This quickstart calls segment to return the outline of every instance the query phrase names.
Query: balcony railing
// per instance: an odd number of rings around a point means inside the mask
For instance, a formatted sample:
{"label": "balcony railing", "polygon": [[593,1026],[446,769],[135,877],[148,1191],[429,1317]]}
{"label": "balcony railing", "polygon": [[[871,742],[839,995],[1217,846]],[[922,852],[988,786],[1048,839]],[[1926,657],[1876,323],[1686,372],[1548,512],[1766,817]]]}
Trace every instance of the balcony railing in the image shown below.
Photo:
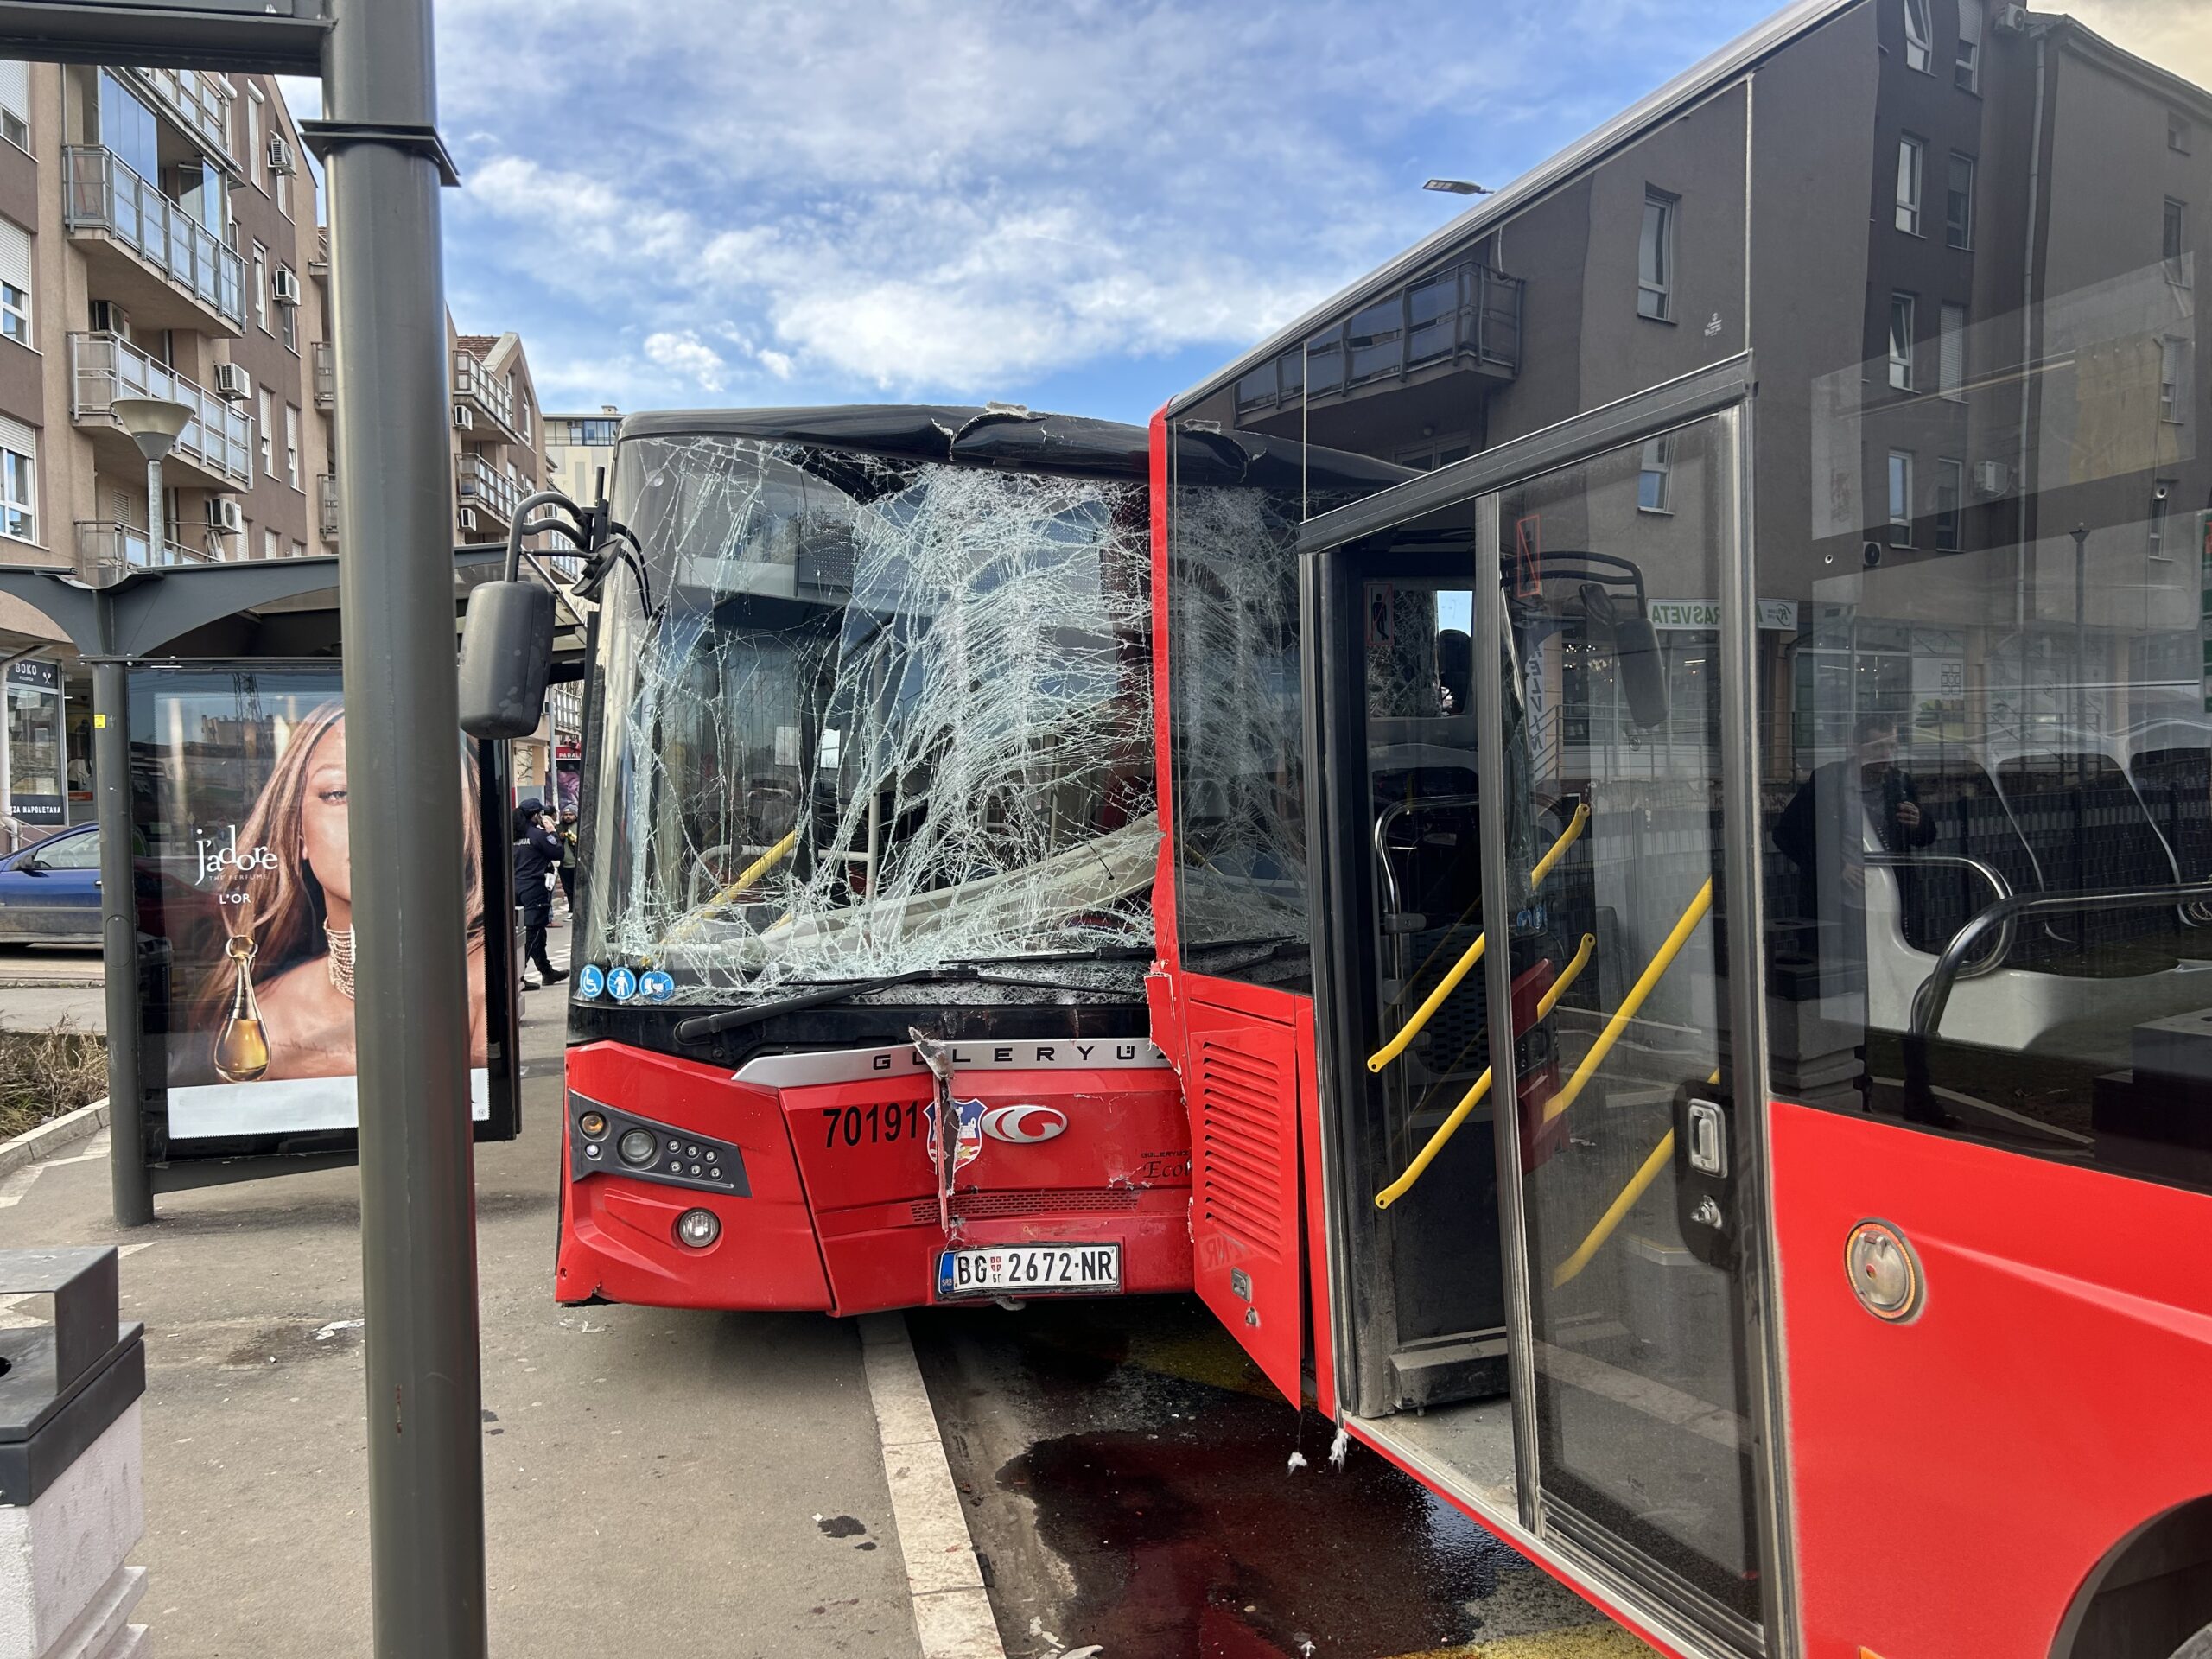
{"label": "balcony railing", "polygon": [[1516,378],[1521,364],[1521,327],[1526,281],[1471,262],[1422,277],[1310,338],[1305,345],[1244,376],[1237,386],[1237,411],[1241,415],[1350,393],[1376,383],[1395,382],[1417,372],[1449,364],[1504,381]]}
{"label": "balcony railing", "polygon": [[81,579],[93,585],[106,585],[130,570],[216,562],[217,555],[166,539],[157,549],[146,530],[118,522],[95,521],[75,524],[78,572]]}
{"label": "balcony railing", "polygon": [[505,429],[503,435],[520,437],[515,422],[512,386],[506,378],[486,369],[482,360],[467,353],[455,352],[453,363],[454,392],[456,402],[474,405]]}
{"label": "balcony railing", "polygon": [[72,380],[73,420],[80,423],[112,421],[111,404],[119,397],[171,398],[188,405],[194,412],[170,453],[173,456],[191,461],[241,489],[251,487],[251,423],[241,410],[117,335],[106,334],[72,334],[68,338]]}
{"label": "balcony railing", "polygon": [[[165,111],[209,149],[227,156],[230,150],[227,111],[231,94],[214,77],[200,72],[163,68],[131,70],[142,86],[151,92]],[[256,165],[255,158],[247,157],[249,169]]]}
{"label": "balcony railing", "polygon": [[317,480],[317,493],[320,533],[323,540],[334,543],[339,537],[339,505],[338,481],[335,474],[320,474]]}
{"label": "balcony railing", "polygon": [[459,460],[456,474],[458,505],[488,512],[504,525],[511,522],[520,495],[518,485],[477,454],[463,454]]}
{"label": "balcony railing", "polygon": [[313,385],[315,406],[327,410],[334,404],[334,349],[331,341],[317,341],[313,346]]}
{"label": "balcony railing", "polygon": [[238,329],[244,327],[242,264],[238,254],[226,245],[181,207],[165,197],[111,151],[98,147],[65,147],[65,210],[67,229],[103,231],[139,255],[147,264]]}

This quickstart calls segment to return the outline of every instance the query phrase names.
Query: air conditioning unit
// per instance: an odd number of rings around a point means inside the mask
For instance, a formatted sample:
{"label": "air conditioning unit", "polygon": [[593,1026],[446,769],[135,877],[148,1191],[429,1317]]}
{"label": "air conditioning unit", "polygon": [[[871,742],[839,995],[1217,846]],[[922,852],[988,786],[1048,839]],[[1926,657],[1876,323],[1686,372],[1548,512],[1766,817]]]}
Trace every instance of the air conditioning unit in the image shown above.
{"label": "air conditioning unit", "polygon": [[213,388],[219,396],[231,402],[241,402],[251,397],[252,389],[250,376],[241,365],[227,362],[218,362],[213,368]]}
{"label": "air conditioning unit", "polygon": [[280,136],[272,136],[268,142],[267,162],[269,171],[273,174],[289,175],[296,174],[296,168],[291,146],[287,140]]}
{"label": "air conditioning unit", "polygon": [[89,305],[90,327],[92,332],[115,334],[128,339],[130,332],[129,315],[122,307],[111,301],[94,300]]}
{"label": "air conditioning unit", "polygon": [[209,497],[207,502],[207,522],[211,530],[227,534],[240,533],[244,527],[243,512],[237,500],[227,497]]}
{"label": "air conditioning unit", "polygon": [[2000,461],[1985,461],[1976,463],[1974,472],[1975,486],[1981,494],[1993,497],[2004,495],[2009,492],[2011,486],[2011,471],[2007,463]]}
{"label": "air conditioning unit", "polygon": [[478,530],[479,518],[476,509],[467,507],[458,509],[458,521],[460,529],[465,531],[473,531]]}
{"label": "air conditioning unit", "polygon": [[456,404],[453,407],[453,423],[455,429],[464,432],[473,430],[474,423],[473,411],[465,405]]}
{"label": "air conditioning unit", "polygon": [[301,302],[302,292],[299,279],[296,272],[288,268],[279,266],[272,276],[272,296],[277,303],[290,306],[296,306]]}
{"label": "air conditioning unit", "polygon": [[1994,16],[1994,28],[2001,33],[2024,34],[2028,32],[2031,22],[2031,14],[2026,7],[2017,4],[2007,4],[2001,7]]}

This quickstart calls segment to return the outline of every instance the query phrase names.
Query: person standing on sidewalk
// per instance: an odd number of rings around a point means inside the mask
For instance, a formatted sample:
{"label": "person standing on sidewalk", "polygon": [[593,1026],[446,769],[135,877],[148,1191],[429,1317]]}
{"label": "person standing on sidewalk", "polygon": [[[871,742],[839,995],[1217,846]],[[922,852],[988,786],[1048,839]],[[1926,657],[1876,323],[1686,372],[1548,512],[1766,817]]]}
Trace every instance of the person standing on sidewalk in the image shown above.
{"label": "person standing on sidewalk", "polygon": [[560,812],[556,834],[562,848],[558,874],[564,905],[573,921],[577,855],[578,821],[575,808],[564,806]]}
{"label": "person standing on sidewalk", "polygon": [[[547,951],[547,933],[562,846],[553,827],[555,821],[535,798],[523,802],[517,813],[513,850],[517,907],[524,925],[524,988],[560,982],[567,975],[551,965]],[[534,983],[527,978],[528,967],[534,964],[540,978]]]}

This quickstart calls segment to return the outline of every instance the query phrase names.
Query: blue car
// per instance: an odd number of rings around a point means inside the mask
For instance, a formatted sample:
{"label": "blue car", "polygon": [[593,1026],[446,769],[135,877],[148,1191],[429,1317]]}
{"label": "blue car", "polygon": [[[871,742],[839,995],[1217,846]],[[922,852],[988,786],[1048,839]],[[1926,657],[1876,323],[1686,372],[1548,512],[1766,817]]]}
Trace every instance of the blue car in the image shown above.
{"label": "blue car", "polygon": [[55,835],[0,860],[0,944],[48,943],[99,945],[101,937],[99,829],[96,825],[83,825]]}

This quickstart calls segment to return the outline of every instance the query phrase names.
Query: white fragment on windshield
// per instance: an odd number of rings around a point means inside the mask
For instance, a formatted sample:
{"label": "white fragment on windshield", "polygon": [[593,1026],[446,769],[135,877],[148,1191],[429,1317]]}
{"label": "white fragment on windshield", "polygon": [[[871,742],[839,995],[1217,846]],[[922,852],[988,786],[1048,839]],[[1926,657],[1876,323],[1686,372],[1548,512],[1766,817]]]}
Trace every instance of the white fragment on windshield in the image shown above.
{"label": "white fragment on windshield", "polygon": [[1086,956],[1147,950],[1158,831],[1153,779],[1145,491],[1135,484],[929,463],[730,437],[690,436],[632,442],[618,467],[617,512],[643,539],[664,605],[649,619],[627,585],[608,588],[590,956],[669,969],[683,1000],[1024,957]]}

